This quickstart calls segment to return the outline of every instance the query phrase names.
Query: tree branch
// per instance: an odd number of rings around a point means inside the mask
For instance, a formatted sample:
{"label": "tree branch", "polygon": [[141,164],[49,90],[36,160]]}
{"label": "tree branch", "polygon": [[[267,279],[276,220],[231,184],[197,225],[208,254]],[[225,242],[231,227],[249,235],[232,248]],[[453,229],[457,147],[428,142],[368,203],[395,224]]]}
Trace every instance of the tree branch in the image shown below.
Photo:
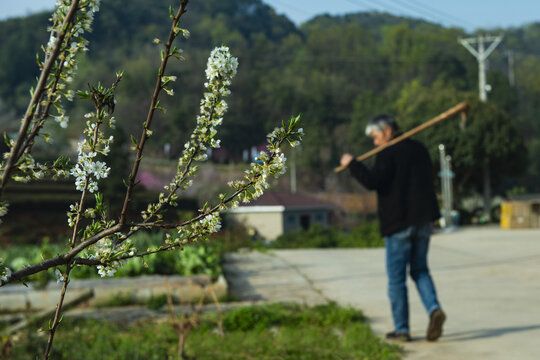
{"label": "tree branch", "polygon": [[137,155],[129,178],[129,182],[125,197],[124,202],[119,221],[120,224],[124,224],[126,220],[128,206],[130,201],[138,172],[145,144],[148,138],[147,131],[150,127],[152,122],[154,113],[156,109],[157,100],[162,89],[162,78],[165,71],[168,59],[169,59],[171,46],[177,34],[175,30],[182,14],[186,12],[186,7],[188,3],[188,0],[183,0],[177,13],[173,20],[168,40],[163,51],[162,60],[150,106],[139,143],[137,145]]}
{"label": "tree branch", "polygon": [[36,273],[47,270],[56,266],[65,265],[70,261],[78,254],[89,246],[94,244],[105,237],[113,234],[122,230],[123,226],[119,224],[116,225],[103,231],[83,241],[78,245],[64,254],[55,257],[27,267],[15,272],[13,272],[7,281],[0,280],[0,287],[12,282],[24,279],[25,278]]}
{"label": "tree branch", "polygon": [[59,55],[61,47],[63,43],[66,32],[73,20],[78,9],[79,0],[73,0],[70,9],[63,22],[62,28],[67,30],[60,33],[54,49],[50,56],[45,63],[31,100],[24,116],[22,122],[17,139],[11,150],[11,154],[4,169],[0,186],[0,200],[3,194],[3,191],[9,179],[9,177],[13,169],[19,158],[17,156],[24,141],[36,108],[45,89],[47,80],[53,66]]}

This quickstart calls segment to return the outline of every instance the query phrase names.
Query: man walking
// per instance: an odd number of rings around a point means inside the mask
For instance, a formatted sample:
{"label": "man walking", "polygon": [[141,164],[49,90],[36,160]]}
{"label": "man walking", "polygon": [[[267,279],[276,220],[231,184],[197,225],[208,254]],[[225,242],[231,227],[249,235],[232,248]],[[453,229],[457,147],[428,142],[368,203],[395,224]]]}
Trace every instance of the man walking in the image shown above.
{"label": "man walking", "polygon": [[[410,341],[408,294],[406,284],[407,268],[416,285],[422,301],[430,318],[426,336],[428,341],[436,341],[442,334],[443,324],[446,318],[437,298],[435,287],[428,268],[427,257],[431,232],[431,222],[440,216],[432,180],[433,172],[431,161],[427,150],[423,144],[414,140],[406,139],[381,151],[377,156],[373,168],[369,169],[361,163],[356,161],[351,154],[342,154],[341,165],[348,167],[352,175],[367,188],[377,192],[379,217],[381,234],[385,237],[386,255],[386,266],[388,278],[388,292],[395,330],[385,335],[389,339]],[[393,117],[382,114],[371,119],[366,128],[366,135],[370,136],[376,146],[383,146],[399,134],[399,128]]]}

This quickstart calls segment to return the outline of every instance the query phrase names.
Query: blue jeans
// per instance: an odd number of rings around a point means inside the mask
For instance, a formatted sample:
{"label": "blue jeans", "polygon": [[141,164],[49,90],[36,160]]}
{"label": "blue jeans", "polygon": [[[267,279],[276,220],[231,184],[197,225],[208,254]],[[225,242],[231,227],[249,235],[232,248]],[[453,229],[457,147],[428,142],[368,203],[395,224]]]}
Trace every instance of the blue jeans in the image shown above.
{"label": "blue jeans", "polygon": [[428,267],[427,260],[427,256],[431,231],[431,223],[427,223],[419,225],[410,226],[403,230],[390,235],[385,238],[386,254],[386,264],[388,279],[388,294],[390,301],[395,331],[399,333],[409,333],[409,312],[407,288],[406,284],[407,268],[408,265],[410,274],[415,283],[421,299],[426,310],[430,314],[435,310],[440,308],[435,289]]}

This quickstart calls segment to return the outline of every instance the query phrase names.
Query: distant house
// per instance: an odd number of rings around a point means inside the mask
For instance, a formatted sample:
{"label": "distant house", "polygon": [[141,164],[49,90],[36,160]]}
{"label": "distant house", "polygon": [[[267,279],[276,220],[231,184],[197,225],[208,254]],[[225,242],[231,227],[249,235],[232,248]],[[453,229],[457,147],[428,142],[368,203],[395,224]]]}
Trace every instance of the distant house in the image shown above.
{"label": "distant house", "polygon": [[333,206],[329,203],[313,197],[289,192],[283,192],[271,191],[265,193],[258,199],[250,203],[235,209],[227,210],[226,215],[234,221],[242,223],[247,227],[254,230],[263,238],[267,240],[272,240],[284,233],[300,229],[307,229],[314,224],[319,224],[324,227],[328,225],[329,215]]}

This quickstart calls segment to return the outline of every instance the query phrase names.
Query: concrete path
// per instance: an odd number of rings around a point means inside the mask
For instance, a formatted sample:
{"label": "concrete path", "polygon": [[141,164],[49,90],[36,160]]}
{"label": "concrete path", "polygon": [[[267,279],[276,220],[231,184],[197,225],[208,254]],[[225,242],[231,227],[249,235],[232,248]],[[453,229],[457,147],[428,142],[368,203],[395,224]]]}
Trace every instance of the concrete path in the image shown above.
{"label": "concrete path", "polygon": [[[448,316],[443,337],[436,343],[429,343],[424,340],[428,320],[413,283],[409,282],[409,295],[411,311],[411,330],[414,341],[404,345],[406,352],[405,359],[453,360],[464,359],[517,360],[540,359],[540,230],[502,230],[497,227],[479,227],[461,229],[452,233],[435,235],[432,240],[429,261],[441,303]],[[324,250],[315,249],[311,250],[280,250],[273,252],[274,260],[282,265],[280,279],[267,279],[275,289],[282,283],[291,289],[300,276],[304,278],[302,286],[310,285],[320,294],[343,305],[351,305],[363,310],[370,321],[375,332],[381,335],[392,329],[389,307],[386,295],[386,277],[384,267],[384,249],[340,249]],[[262,283],[250,285],[252,293],[256,293]],[[267,300],[272,300],[271,292],[260,296]],[[295,280],[288,283],[287,276]],[[290,265],[288,271],[282,264]],[[262,258],[256,262],[263,264]],[[255,265],[251,270],[257,272]],[[249,279],[243,282],[249,285]]]}
{"label": "concrete path", "polygon": [[262,302],[298,302],[309,305],[326,303],[327,299],[315,289],[308,279],[293,266],[278,256],[256,252],[234,253],[226,254],[223,267],[227,280],[229,291],[241,301]]}

